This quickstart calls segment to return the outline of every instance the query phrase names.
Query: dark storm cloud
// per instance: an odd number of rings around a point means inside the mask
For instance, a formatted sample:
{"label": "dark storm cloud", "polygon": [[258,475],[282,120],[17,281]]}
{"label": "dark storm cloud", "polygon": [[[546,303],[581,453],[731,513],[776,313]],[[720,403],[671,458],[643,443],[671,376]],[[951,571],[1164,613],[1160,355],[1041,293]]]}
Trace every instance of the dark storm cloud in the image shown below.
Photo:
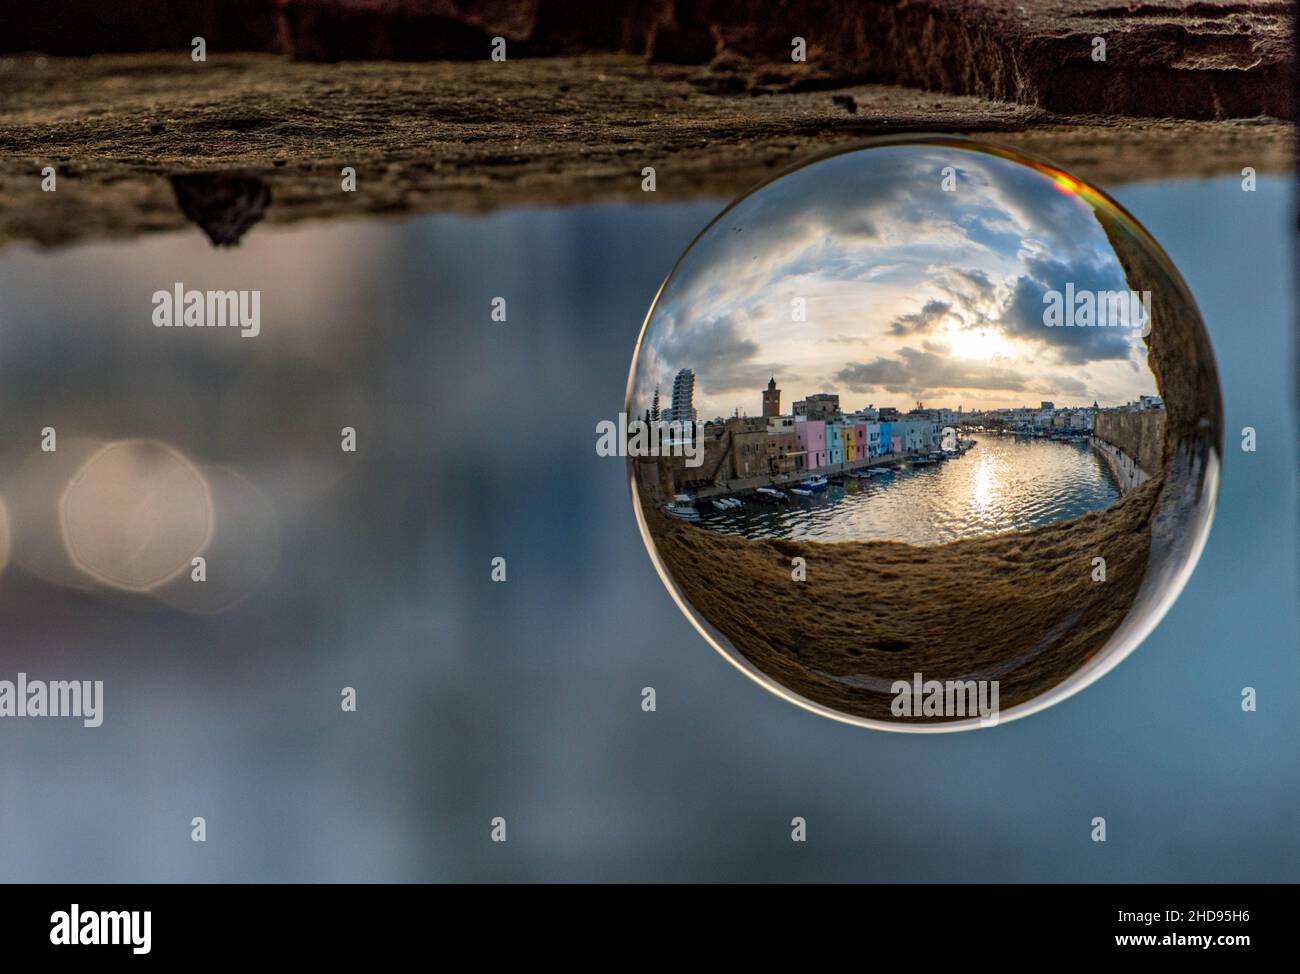
{"label": "dark storm cloud", "polygon": [[1128,286],[1118,264],[1100,261],[1094,256],[1084,255],[1070,262],[1045,255],[1026,257],[1023,262],[1026,273],[1015,281],[1001,314],[1000,323],[1006,334],[1044,344],[1063,362],[1075,365],[1096,361],[1130,358],[1133,346],[1133,329],[1112,327],[1048,327],[1044,324],[1045,294],[1051,290],[1064,293],[1067,284],[1073,284],[1075,290],[1106,291],[1127,290]]}
{"label": "dark storm cloud", "polygon": [[908,347],[900,349],[897,358],[880,357],[868,363],[851,363],[835,375],[835,379],[854,392],[868,392],[878,388],[896,394],[922,395],[945,389],[968,389],[1022,391],[1032,387],[1026,377],[1016,371],[975,361],[954,359],[945,354]]}
{"label": "dark storm cloud", "polygon": [[742,336],[742,329],[729,315],[698,323],[685,334],[675,330],[666,337],[658,353],[668,379],[681,367],[694,369],[700,390],[713,394],[742,389],[761,388],[771,375],[789,370],[781,364],[756,361],[761,347],[754,340]]}
{"label": "dark storm cloud", "polygon": [[931,297],[919,312],[897,316],[889,328],[890,333],[899,336],[931,331],[952,309],[952,304]]}

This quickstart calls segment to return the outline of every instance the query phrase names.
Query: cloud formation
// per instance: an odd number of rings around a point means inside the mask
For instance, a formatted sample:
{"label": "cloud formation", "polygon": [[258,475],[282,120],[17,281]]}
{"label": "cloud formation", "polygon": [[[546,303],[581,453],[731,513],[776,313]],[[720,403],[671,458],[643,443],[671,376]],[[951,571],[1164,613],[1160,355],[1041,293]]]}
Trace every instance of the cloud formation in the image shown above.
{"label": "cloud formation", "polygon": [[[635,383],[636,395],[648,395],[683,366],[696,370],[702,414],[758,413],[761,387],[772,374],[785,394],[783,405],[817,391],[872,396],[962,395],[985,406],[1016,405],[1031,392],[1060,400],[1119,402],[1156,389],[1135,328],[1049,328],[1043,324],[1043,294],[1072,282],[1077,289],[1127,290],[1124,274],[1090,205],[1029,166],[964,147],[915,144],[866,149],[833,156],[790,173],[729,208],[702,234],[663,289],[642,345]],[[954,192],[943,192],[941,171],[950,164],[959,171]]]}

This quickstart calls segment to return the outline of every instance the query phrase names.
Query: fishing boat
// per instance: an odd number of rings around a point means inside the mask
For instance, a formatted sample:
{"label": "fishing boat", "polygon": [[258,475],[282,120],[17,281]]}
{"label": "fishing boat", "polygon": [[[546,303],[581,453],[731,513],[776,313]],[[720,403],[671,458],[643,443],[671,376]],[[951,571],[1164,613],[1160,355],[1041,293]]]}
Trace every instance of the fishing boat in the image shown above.
{"label": "fishing boat", "polygon": [[701,518],[695,506],[695,498],[688,494],[678,494],[673,496],[672,502],[665,502],[662,506],[663,510],[671,516],[682,520],[697,521]]}
{"label": "fishing boat", "polygon": [[665,504],[663,507],[665,513],[675,518],[688,521],[697,521],[701,518],[699,512],[693,507],[676,504]]}
{"label": "fishing boat", "polygon": [[802,482],[792,489],[796,492],[802,492],[815,493],[823,491],[828,488],[828,479],[824,476],[813,476]]}

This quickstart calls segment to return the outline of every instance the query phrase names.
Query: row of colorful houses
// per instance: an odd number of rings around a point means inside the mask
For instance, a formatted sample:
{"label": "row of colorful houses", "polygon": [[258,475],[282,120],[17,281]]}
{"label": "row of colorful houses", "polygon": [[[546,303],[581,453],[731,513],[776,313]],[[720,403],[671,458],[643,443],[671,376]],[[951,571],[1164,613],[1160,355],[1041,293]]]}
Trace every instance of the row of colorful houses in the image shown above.
{"label": "row of colorful houses", "polygon": [[[941,425],[928,419],[912,419],[889,422],[812,420],[794,416],[788,428],[792,428],[796,445],[794,472],[811,471],[891,455],[903,455],[934,450],[940,445]],[[779,434],[783,429],[774,429],[770,421],[769,435]],[[791,419],[787,417],[775,417],[774,421]]]}
{"label": "row of colorful houses", "polygon": [[697,425],[694,433],[702,439],[703,463],[688,468],[683,456],[668,455],[642,459],[639,477],[641,484],[661,496],[755,478],[780,478],[842,469],[846,465],[886,456],[929,452],[940,447],[942,425],[933,419],[915,417],[891,422],[877,422],[850,416],[835,421],[785,415],[766,417],[738,417]]}

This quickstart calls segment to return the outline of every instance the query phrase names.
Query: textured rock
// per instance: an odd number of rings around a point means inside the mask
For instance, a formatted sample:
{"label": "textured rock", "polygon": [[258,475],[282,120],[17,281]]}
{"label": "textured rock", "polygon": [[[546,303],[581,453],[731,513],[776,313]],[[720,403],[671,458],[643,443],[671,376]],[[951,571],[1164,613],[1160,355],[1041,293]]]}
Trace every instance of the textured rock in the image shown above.
{"label": "textured rock", "polygon": [[623,47],[626,3],[574,2],[570,0],[490,0],[474,2],[450,0],[277,0],[284,46],[296,57],[311,60],[381,59],[386,60],[471,60],[488,58],[493,37],[505,38],[509,56],[520,57],[568,53],[617,51]]}
{"label": "textured rock", "polygon": [[[668,519],[651,508],[646,510],[647,527],[670,574],[683,594],[745,659],[786,688],[811,701],[853,716],[890,721],[890,682],[920,672],[928,679],[999,680],[1002,711],[1035,698],[1080,670],[1108,641],[1137,601],[1147,569],[1151,519],[1161,483],[1151,479],[1103,511],[1028,531],[924,547],[888,542],[751,541]],[[1105,556],[1109,580],[1103,586],[1090,581],[1091,558]],[[804,557],[809,570],[805,583],[790,582],[792,557]]]}
{"label": "textured rock", "polygon": [[[0,51],[38,50],[59,55],[117,51],[188,50],[191,36],[204,35],[213,51],[285,49],[301,60],[475,60],[488,58],[493,36],[507,40],[511,57],[622,51],[646,55],[660,64],[712,64],[732,90],[762,90],[774,70],[781,77],[795,69],[803,84],[841,85],[871,81],[1022,103],[1056,112],[1192,118],[1294,117],[1292,4],[1280,0],[1150,0],[1128,3],[1106,0],[807,0],[798,3],[767,0],[271,0],[207,0],[179,5],[162,0],[71,0],[56,5],[0,0]],[[804,37],[808,61],[792,67],[791,42]],[[1106,42],[1105,61],[1094,58],[1094,37]]]}
{"label": "textured rock", "polygon": [[[1285,2],[1232,2],[1228,0],[1153,0],[1131,4],[1106,0],[918,0],[866,3],[855,0],[817,0],[796,4],[773,4],[759,0],[711,0],[689,5],[662,0],[639,30],[642,47],[658,58],[660,34],[671,36],[669,61],[712,41],[715,58],[730,54],[757,61],[789,62],[792,36],[806,38],[809,63],[831,78],[877,81],[1028,104],[1056,112],[1209,119],[1265,115],[1290,118],[1294,115],[1293,5]],[[1106,40],[1105,61],[1094,60],[1094,37]]]}
{"label": "textured rock", "polygon": [[[872,84],[820,91],[796,73],[767,75],[765,94],[729,93],[717,68],[653,65],[631,55],[465,62],[313,64],[266,54],[220,55],[201,65],[168,53],[74,59],[0,58],[0,244],[20,239],[50,244],[176,228],[185,225],[168,177],[177,173],[238,170],[257,175],[269,185],[275,202],[264,210],[267,223],[340,216],[652,198],[640,191],[642,167],[657,168],[657,200],[734,196],[782,168],[821,151],[889,132],[926,131],[975,134],[1039,154],[1100,185],[1130,180],[1236,174],[1247,164],[1262,173],[1285,171],[1292,166],[1291,126],[1270,121],[1196,122],[1058,118],[1026,106]],[[49,164],[59,171],[58,193],[40,192],[40,169]],[[357,168],[357,193],[340,193],[340,168]]]}

